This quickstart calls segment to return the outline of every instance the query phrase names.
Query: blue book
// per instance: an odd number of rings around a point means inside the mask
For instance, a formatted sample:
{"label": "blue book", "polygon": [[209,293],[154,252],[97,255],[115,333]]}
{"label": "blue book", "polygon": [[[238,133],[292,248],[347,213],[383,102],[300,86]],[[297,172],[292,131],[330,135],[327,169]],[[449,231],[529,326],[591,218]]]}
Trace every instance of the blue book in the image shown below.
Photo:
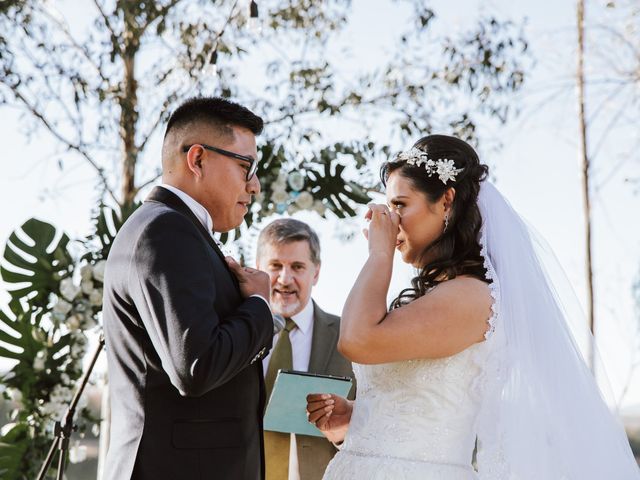
{"label": "blue book", "polygon": [[338,395],[346,398],[352,386],[352,380],[347,377],[342,377],[279,369],[264,417],[264,430],[315,436],[324,436],[313,424],[308,421],[306,413],[306,398],[309,393],[326,393]]}

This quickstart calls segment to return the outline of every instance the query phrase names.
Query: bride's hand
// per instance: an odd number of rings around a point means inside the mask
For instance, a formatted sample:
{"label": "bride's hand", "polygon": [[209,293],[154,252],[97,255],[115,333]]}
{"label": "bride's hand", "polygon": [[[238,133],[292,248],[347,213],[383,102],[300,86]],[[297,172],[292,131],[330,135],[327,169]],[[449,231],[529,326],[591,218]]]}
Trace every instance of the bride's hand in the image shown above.
{"label": "bride's hand", "polygon": [[400,216],[395,212],[390,211],[386,205],[376,204],[368,204],[369,209],[365,215],[365,219],[370,221],[368,229],[364,229],[363,232],[369,243],[369,254],[376,252],[393,255],[396,245],[397,238],[399,231]]}
{"label": "bride's hand", "polygon": [[331,394],[309,394],[307,397],[307,415],[310,422],[316,425],[317,428],[326,436],[328,440],[334,443],[339,443],[343,441],[348,429],[353,407],[353,402],[339,396]]}

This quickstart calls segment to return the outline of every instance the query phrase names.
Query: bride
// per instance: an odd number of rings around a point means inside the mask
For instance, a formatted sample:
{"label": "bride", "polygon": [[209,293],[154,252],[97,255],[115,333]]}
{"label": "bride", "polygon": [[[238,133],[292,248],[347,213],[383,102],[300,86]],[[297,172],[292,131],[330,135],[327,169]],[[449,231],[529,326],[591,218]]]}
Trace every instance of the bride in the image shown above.
{"label": "bride", "polygon": [[[326,470],[324,479],[388,479],[433,480],[510,479],[553,480],[639,479],[640,474],[621,426],[610,413],[567,327],[566,315],[537,256],[527,227],[494,186],[485,180],[488,171],[470,145],[454,137],[433,134],[418,141],[413,148],[385,164],[381,170],[388,205],[370,205],[367,213],[369,256],[347,300],[342,314],[339,350],[353,362],[359,387],[355,403],[327,393],[308,396],[308,417],[332,442],[343,445]],[[388,310],[385,301],[391,277],[394,249],[419,272],[408,288],[402,291]]]}

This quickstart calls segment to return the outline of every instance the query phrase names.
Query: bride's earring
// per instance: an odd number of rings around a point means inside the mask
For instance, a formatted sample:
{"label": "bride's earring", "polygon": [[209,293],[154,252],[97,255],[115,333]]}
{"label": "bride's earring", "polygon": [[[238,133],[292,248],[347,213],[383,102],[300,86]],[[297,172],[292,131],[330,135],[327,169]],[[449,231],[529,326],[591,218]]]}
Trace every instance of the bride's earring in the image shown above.
{"label": "bride's earring", "polygon": [[444,228],[443,233],[447,231],[449,223],[449,214],[448,211],[445,215],[444,221],[445,225]]}

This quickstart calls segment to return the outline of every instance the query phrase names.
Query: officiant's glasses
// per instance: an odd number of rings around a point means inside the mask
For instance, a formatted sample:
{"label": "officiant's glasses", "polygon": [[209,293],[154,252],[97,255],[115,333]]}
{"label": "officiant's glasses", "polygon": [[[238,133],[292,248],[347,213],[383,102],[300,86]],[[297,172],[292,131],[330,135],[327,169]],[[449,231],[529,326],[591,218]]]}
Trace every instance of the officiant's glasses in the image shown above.
{"label": "officiant's glasses", "polygon": [[[194,145],[199,145],[203,148],[217,153],[228,157],[244,161],[250,164],[249,168],[246,174],[246,181],[248,182],[252,179],[256,172],[258,167],[258,161],[252,157],[246,156],[229,151],[216,147],[205,144],[200,143]],[[183,147],[183,152],[186,154],[193,145]]]}

